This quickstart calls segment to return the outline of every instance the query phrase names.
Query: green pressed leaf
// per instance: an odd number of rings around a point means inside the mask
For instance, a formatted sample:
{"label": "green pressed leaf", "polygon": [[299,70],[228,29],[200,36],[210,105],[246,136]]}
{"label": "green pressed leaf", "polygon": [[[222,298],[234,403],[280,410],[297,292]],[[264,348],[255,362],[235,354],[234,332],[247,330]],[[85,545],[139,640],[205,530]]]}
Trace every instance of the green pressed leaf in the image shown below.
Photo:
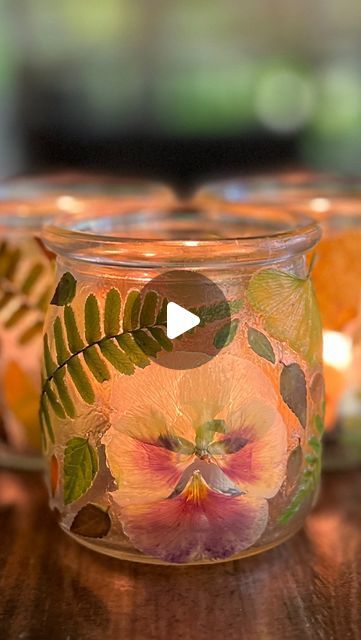
{"label": "green pressed leaf", "polygon": [[215,336],[213,341],[214,345],[217,349],[221,349],[221,348],[229,345],[233,340],[236,334],[239,322],[236,318],[230,322],[222,326],[217,332]]}
{"label": "green pressed leaf", "polygon": [[70,272],[65,272],[61,278],[57,286],[54,294],[50,304],[58,306],[63,306],[70,303],[74,298],[76,291],[76,281],[74,277]]}
{"label": "green pressed leaf", "polygon": [[303,371],[297,363],[283,366],[280,379],[280,389],[281,395],[284,401],[290,409],[298,418],[303,428],[306,428],[307,420],[307,392],[305,376]]}
{"label": "green pressed leaf", "polygon": [[71,306],[66,305],[64,309],[64,321],[67,334],[68,345],[70,350],[73,354],[80,352],[85,346],[83,341],[81,337],[77,326],[75,317],[74,312]]}
{"label": "green pressed leaf", "polygon": [[140,321],[140,327],[149,327],[155,324],[156,318],[156,312],[158,300],[157,292],[153,291],[148,291],[145,296],[141,306]]}
{"label": "green pressed leaf", "polygon": [[8,303],[12,300],[13,297],[11,293],[7,292],[5,292],[2,296],[0,300],[0,310],[4,309]]}
{"label": "green pressed leaf", "polygon": [[48,437],[53,444],[55,441],[54,433],[52,427],[51,421],[46,398],[43,396],[40,409],[41,422],[46,431]]}
{"label": "green pressed leaf", "polygon": [[107,293],[105,301],[104,320],[104,334],[107,336],[114,336],[118,334],[120,330],[120,321],[121,299],[120,294],[118,290],[113,288]]}
{"label": "green pressed leaf", "polygon": [[67,367],[74,384],[78,391],[80,395],[86,403],[92,405],[95,401],[95,396],[93,388],[88,378],[80,361],[79,356],[74,356],[67,362]]}
{"label": "green pressed leaf", "polygon": [[43,321],[40,320],[35,322],[20,335],[18,341],[20,345],[24,345],[28,343],[32,340],[32,338],[41,333],[43,328]]}
{"label": "green pressed leaf", "polygon": [[70,529],[72,533],[85,537],[94,538],[103,538],[109,533],[111,526],[111,520],[107,511],[97,505],[89,503],[82,508],[76,515],[71,525]]}
{"label": "green pressed leaf", "polygon": [[15,326],[27,313],[28,311],[28,307],[24,305],[21,305],[7,320],[4,325],[7,328],[11,328]]}
{"label": "green pressed leaf", "polygon": [[60,400],[62,404],[66,414],[71,418],[75,418],[76,414],[75,407],[68,390],[66,385],[65,378],[65,369],[58,369],[54,374],[53,380]]}
{"label": "green pressed leaf", "polygon": [[137,367],[144,368],[150,364],[149,359],[139,347],[131,333],[126,333],[115,338],[123,351],[127,354],[129,358]]}
{"label": "green pressed leaf", "polygon": [[266,329],[275,339],[286,342],[295,351],[301,355],[309,362],[320,361],[322,348],[322,328],[313,287],[310,278],[302,279],[291,274],[273,269],[264,269],[254,274],[249,284],[247,295],[251,307],[262,317]]}
{"label": "green pressed leaf", "polygon": [[50,301],[52,290],[48,287],[45,288],[45,289],[40,295],[36,303],[36,307],[40,310],[42,311],[46,311],[49,303],[50,303]]}
{"label": "green pressed leaf", "polygon": [[92,484],[98,471],[98,460],[96,452],[86,439],[79,437],[74,437],[67,442],[64,455],[64,504],[67,505],[75,501],[85,494]]}
{"label": "green pressed leaf", "polygon": [[247,336],[248,334],[248,342],[250,347],[256,354],[274,364],[276,360],[274,352],[271,344],[267,337],[261,332],[254,328],[250,327],[249,326]]}
{"label": "green pressed leaf", "polygon": [[48,377],[52,376],[57,367],[56,363],[53,360],[50,352],[48,340],[48,336],[49,335],[45,334],[43,339],[44,349],[44,360],[45,370]]}
{"label": "green pressed leaf", "polygon": [[298,512],[304,503],[316,489],[319,481],[321,466],[321,444],[319,440],[313,436],[308,440],[308,447],[312,448],[312,453],[306,454],[305,461],[307,465],[304,470],[298,487],[285,511],[281,515],[278,521],[281,524],[287,524]]}
{"label": "green pressed leaf", "polygon": [[61,419],[65,419],[66,415],[62,406],[59,402],[56,396],[56,395],[52,389],[50,384],[48,384],[46,392],[47,397],[52,408],[57,416]]}
{"label": "green pressed leaf", "polygon": [[141,297],[139,291],[131,291],[128,295],[126,301],[124,309],[123,322],[123,331],[126,332],[131,331],[139,327],[139,315],[141,307]]}
{"label": "green pressed leaf", "polygon": [[162,302],[161,306],[156,319],[156,324],[165,324],[167,320],[167,311],[168,299],[164,298]]}
{"label": "green pressed leaf", "polygon": [[161,349],[161,347],[157,341],[152,337],[147,334],[144,330],[138,330],[133,332],[133,336],[138,346],[147,356],[154,357],[158,354]]}
{"label": "green pressed leaf", "polygon": [[7,265],[4,276],[5,275],[7,279],[11,280],[14,278],[19,262],[21,258],[21,253],[20,249],[16,249],[12,251],[9,251],[8,257],[8,261]]}
{"label": "green pressed leaf", "polygon": [[110,374],[107,366],[100,356],[95,345],[93,345],[84,351],[84,359],[86,363],[96,380],[101,383],[110,379]]}
{"label": "green pressed leaf", "polygon": [[166,331],[159,327],[151,327],[150,326],[149,331],[154,338],[158,343],[165,351],[170,352],[173,350],[173,345],[171,341],[167,336],[165,332]]}
{"label": "green pressed leaf", "polygon": [[99,344],[100,349],[104,357],[120,372],[126,375],[131,375],[134,371],[134,366],[126,354],[120,349],[115,340],[107,340]]}
{"label": "green pressed leaf", "polygon": [[26,278],[21,288],[21,289],[24,294],[28,294],[37,282],[40,276],[44,270],[44,264],[38,263],[31,268],[29,273]]}
{"label": "green pressed leaf", "polygon": [[87,298],[85,304],[84,316],[85,328],[85,335],[88,346],[99,341],[102,337],[101,333],[100,322],[100,314],[98,302],[94,294],[90,294]]}
{"label": "green pressed leaf", "polygon": [[69,359],[70,353],[66,345],[61,321],[59,317],[57,317],[54,322],[53,327],[55,344],[58,364],[61,366]]}
{"label": "green pressed leaf", "polygon": [[236,313],[243,307],[243,301],[239,300],[229,302],[225,301],[208,306],[204,306],[197,308],[191,309],[191,312],[198,316],[200,319],[200,326],[203,326],[219,320],[229,318],[231,314]]}

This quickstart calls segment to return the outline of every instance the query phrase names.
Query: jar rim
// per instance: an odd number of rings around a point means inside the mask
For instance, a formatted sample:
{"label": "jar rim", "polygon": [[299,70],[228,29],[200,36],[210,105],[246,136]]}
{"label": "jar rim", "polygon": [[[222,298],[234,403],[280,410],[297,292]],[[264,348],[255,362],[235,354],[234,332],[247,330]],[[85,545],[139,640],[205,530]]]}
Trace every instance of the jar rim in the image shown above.
{"label": "jar rim", "polygon": [[[51,221],[43,230],[43,240],[51,251],[66,258],[112,266],[129,266],[145,268],[182,268],[196,266],[204,268],[226,268],[238,264],[265,264],[285,260],[295,255],[306,253],[317,243],[321,236],[321,229],[314,219],[306,215],[263,203],[241,204],[216,207],[201,207],[191,201],[184,201],[172,206],[142,207],[132,207],[110,215],[106,218],[95,215],[72,217],[61,215]],[[279,221],[287,219],[288,223],[283,229],[271,228],[259,233],[212,236],[202,235],[198,237],[194,235],[171,237],[160,237],[151,230],[153,225],[173,215],[186,216],[190,220],[198,215],[225,228],[230,224],[240,225],[245,224],[261,228],[262,223],[266,230],[269,215],[277,216]],[[138,217],[140,235],[135,233],[134,228]],[[120,233],[114,230],[120,225]]]}

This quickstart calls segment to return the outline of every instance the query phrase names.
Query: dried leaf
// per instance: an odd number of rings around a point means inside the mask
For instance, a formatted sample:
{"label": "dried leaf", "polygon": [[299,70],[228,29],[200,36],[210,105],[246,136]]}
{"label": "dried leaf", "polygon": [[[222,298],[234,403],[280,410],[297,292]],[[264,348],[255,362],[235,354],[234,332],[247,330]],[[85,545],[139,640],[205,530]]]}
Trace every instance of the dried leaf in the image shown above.
{"label": "dried leaf", "polygon": [[50,304],[58,306],[63,306],[70,303],[74,298],[76,291],[76,281],[74,277],[70,272],[65,272],[61,278],[57,286],[54,294]]}
{"label": "dried leaf", "polygon": [[108,512],[94,504],[89,503],[80,510],[75,517],[71,525],[70,529],[72,533],[86,537],[95,538],[103,538],[108,534],[111,527],[111,520]]}
{"label": "dried leaf", "polygon": [[310,278],[302,279],[291,274],[273,269],[264,269],[255,273],[250,282],[247,294],[250,305],[263,319],[265,327],[271,336],[286,343],[309,362],[320,361],[322,354],[322,332],[321,323],[313,287]]}
{"label": "dried leaf", "polygon": [[222,326],[217,332],[215,336],[213,341],[214,345],[217,349],[221,349],[221,348],[229,345],[235,337],[239,323],[239,322],[236,318],[230,322]]}
{"label": "dried leaf", "polygon": [[274,352],[271,344],[267,337],[261,332],[249,326],[248,331],[248,342],[250,347],[256,354],[274,364],[276,360]]}
{"label": "dried leaf", "polygon": [[303,371],[297,363],[293,363],[283,367],[280,380],[280,391],[284,401],[290,409],[298,418],[303,428],[306,428],[307,420],[307,392],[305,376]]}
{"label": "dried leaf", "polygon": [[51,493],[52,497],[54,497],[56,493],[58,487],[59,481],[59,463],[57,457],[54,455],[52,455],[50,461],[50,485]]}

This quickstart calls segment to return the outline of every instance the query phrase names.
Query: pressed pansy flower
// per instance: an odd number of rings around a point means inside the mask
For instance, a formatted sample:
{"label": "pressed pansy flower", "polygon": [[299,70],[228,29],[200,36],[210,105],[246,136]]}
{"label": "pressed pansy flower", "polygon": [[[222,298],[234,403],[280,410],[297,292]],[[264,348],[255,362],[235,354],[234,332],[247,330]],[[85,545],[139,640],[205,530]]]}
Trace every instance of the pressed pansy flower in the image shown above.
{"label": "pressed pansy flower", "polygon": [[140,375],[124,386],[121,397],[112,399],[120,406],[113,420],[113,425],[103,438],[110,468],[119,488],[112,495],[115,511],[134,546],[143,552],[170,562],[182,563],[208,559],[222,559],[236,554],[253,545],[265,530],[268,518],[268,500],[277,493],[284,479],[286,458],[286,427],[277,409],[277,396],[270,382],[260,368],[244,359],[229,355],[192,370],[178,371],[155,367],[152,375]]}

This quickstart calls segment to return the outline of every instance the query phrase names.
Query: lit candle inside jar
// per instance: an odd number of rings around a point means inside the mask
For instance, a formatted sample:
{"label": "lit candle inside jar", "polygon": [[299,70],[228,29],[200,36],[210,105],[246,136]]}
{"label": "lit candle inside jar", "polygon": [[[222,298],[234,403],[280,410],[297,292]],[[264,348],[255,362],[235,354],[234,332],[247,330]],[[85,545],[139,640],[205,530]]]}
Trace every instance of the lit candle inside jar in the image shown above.
{"label": "lit candle inside jar", "polygon": [[326,410],[325,423],[326,429],[330,429],[334,426],[340,402],[347,385],[347,373],[352,361],[352,341],[350,337],[340,332],[324,330],[323,335],[323,356],[326,391]]}

